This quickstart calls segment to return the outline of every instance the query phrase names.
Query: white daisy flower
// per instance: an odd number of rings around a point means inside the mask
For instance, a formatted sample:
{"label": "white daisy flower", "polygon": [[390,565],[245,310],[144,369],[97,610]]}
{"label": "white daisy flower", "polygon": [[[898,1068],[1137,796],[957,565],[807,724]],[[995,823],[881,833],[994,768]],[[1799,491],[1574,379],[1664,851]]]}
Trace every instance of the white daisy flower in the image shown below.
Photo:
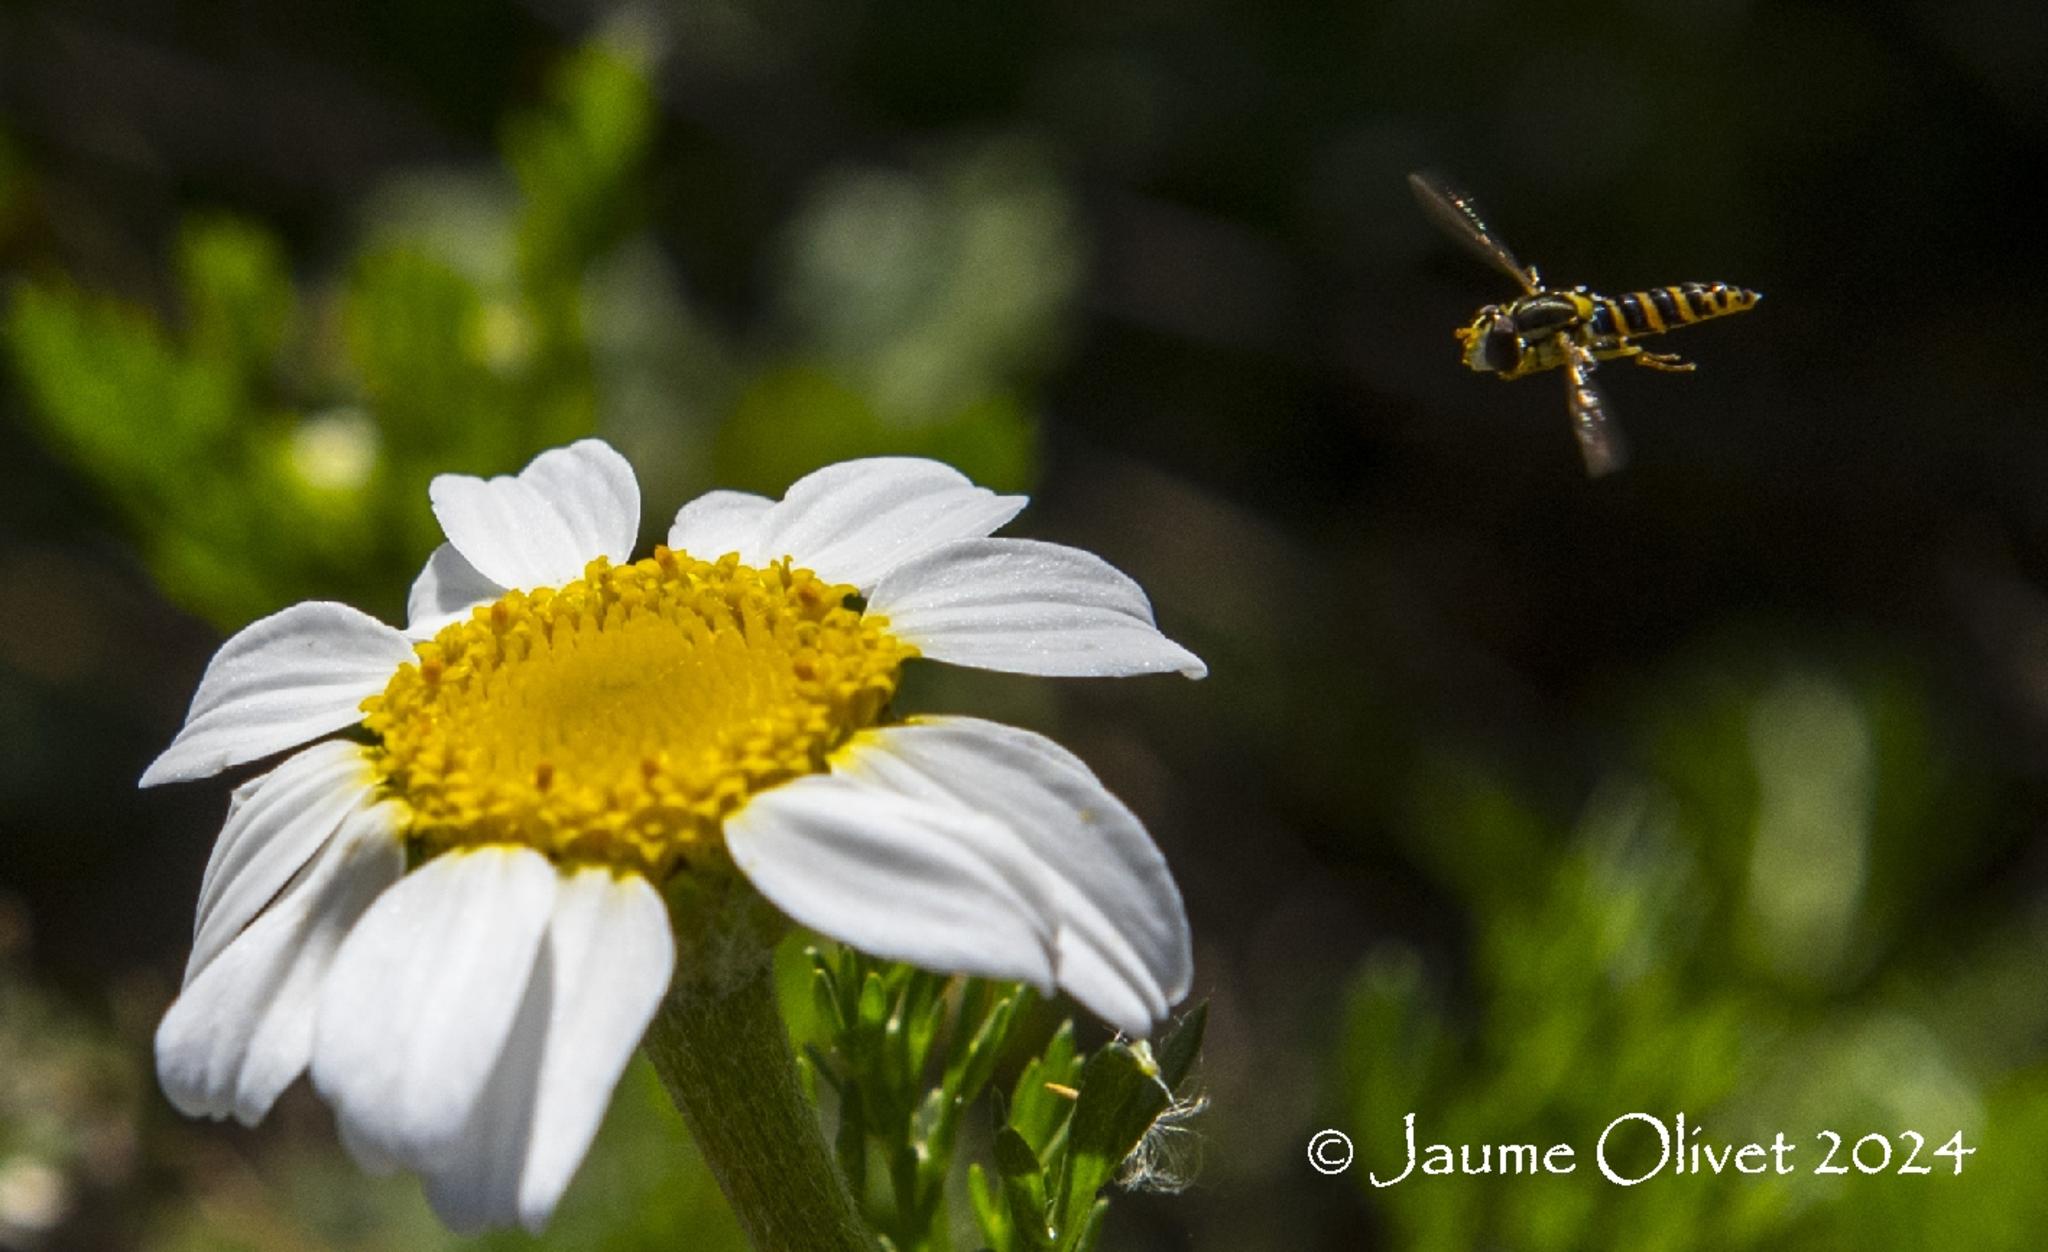
{"label": "white daisy flower", "polygon": [[1138,821],[1077,758],[1038,734],[961,716],[883,724],[903,663],[914,657],[1035,675],[1204,674],[1201,660],[1160,633],[1139,586],[1093,554],[1049,543],[987,537],[1023,507],[932,461],[887,457],[833,465],[797,481],[781,500],[717,491],[686,505],[652,558],[631,562],[641,511],[632,468],[606,443],[589,440],[541,454],[514,478],[437,477],[430,499],[447,538],[413,586],[405,631],[335,602],[303,602],[252,624],[221,646],[201,681],[182,731],[142,777],[143,786],[197,778],[296,748],[275,770],[238,788],[203,880],[185,985],[156,1035],[161,1084],[182,1112],[256,1123],[302,1071],[334,1109],[345,1143],[366,1168],[417,1170],[435,1209],[455,1230],[546,1222],[591,1141],[614,1086],[668,988],[676,956],[662,885],[676,875],[737,870],[794,921],[863,950],[927,967],[1059,987],[1124,1033],[1146,1035],[1190,985],[1190,933],[1170,871]]}

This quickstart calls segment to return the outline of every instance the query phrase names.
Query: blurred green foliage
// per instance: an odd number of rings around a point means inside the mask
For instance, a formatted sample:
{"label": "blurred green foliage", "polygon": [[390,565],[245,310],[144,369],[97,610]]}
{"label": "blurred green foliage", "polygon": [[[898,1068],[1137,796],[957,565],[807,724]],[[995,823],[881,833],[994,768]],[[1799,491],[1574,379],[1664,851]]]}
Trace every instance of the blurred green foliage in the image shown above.
{"label": "blurred green foliage", "polygon": [[[1473,919],[1473,1010],[1454,1012],[1447,987],[1409,949],[1388,946],[1369,960],[1351,986],[1339,1066],[1361,1159],[1355,1173],[1409,1249],[1848,1249],[1881,1246],[2033,1248],[2048,1217],[2048,1197],[2025,1181],[2048,1107],[2048,1078],[2034,1046],[2048,1016],[2048,929],[2040,922],[1982,924],[1941,915],[1938,904],[1967,847],[1948,836],[1976,808],[1979,783],[1933,748],[1926,705],[1907,675],[1881,664],[1760,668],[1732,648],[1670,678],[1636,721],[1644,770],[1601,791],[1575,831],[1558,831],[1494,780],[1445,764],[1420,789],[1418,824]],[[1663,1174],[1625,1190],[1596,1173],[1595,1141],[1613,1118],[1645,1112],[1671,1128],[1682,1111],[1704,1144],[1790,1141],[1790,1175]],[[1572,1144],[1578,1168],[1572,1177],[1511,1176],[1410,1179],[1379,1188],[1403,1168],[1402,1117],[1414,1112],[1418,1144]],[[1895,1168],[1908,1160],[1907,1130],[1923,1135],[1929,1176],[1814,1174],[1829,1152],[1822,1130],[1850,1145],[1872,1131],[1892,1138]],[[1609,1149],[1625,1177],[1655,1165],[1654,1132],[1634,1125]],[[1961,1174],[1932,1153],[1958,1133],[1969,1149]]]}
{"label": "blurred green foliage", "polygon": [[433,473],[505,470],[541,448],[591,432],[596,416],[579,289],[586,268],[632,227],[635,177],[646,147],[652,108],[645,82],[621,55],[591,48],[560,66],[545,104],[515,118],[505,131],[505,160],[518,174],[519,195],[501,245],[508,253],[499,283],[465,271],[424,237],[384,236],[354,258],[332,288],[297,280],[276,236],[254,223],[220,216],[195,217],[180,234],[175,261],[176,319],[168,323],[129,302],[57,280],[26,284],[10,302],[0,334],[46,435],[123,513],[166,592],[186,607],[228,627],[300,598],[344,599],[390,611],[404,593],[392,572],[417,561],[438,537],[422,501]]}
{"label": "blurred green foliage", "polygon": [[148,1085],[134,1054],[89,1017],[32,984],[19,965],[26,921],[10,901],[0,896],[0,1247],[34,1246],[65,1219],[86,1192],[119,1184],[135,1169],[139,1144],[133,1127]]}
{"label": "blurred green foliage", "polygon": [[[1070,217],[1040,158],[1011,147],[938,154],[930,174],[850,170],[826,179],[790,227],[777,272],[779,314],[755,344],[690,319],[637,239],[655,111],[648,85],[627,54],[592,45],[557,67],[544,103],[509,119],[501,141],[512,192],[490,175],[401,179],[385,190],[363,248],[332,278],[298,278],[276,235],[249,220],[203,214],[185,223],[174,256],[174,317],[56,278],[23,284],[6,306],[0,337],[47,439],[114,502],[170,597],[225,629],[299,598],[342,599],[391,613],[404,591],[394,572],[417,562],[439,537],[424,502],[434,473],[508,471],[539,450],[603,428],[632,452],[699,453],[697,474],[675,483],[656,470],[651,486],[735,486],[774,491],[824,462],[887,451],[940,457],[1001,490],[1028,487],[1035,471],[1035,427],[1016,389],[1047,362],[1081,265]],[[636,365],[683,355],[668,396],[626,395]],[[721,428],[711,465],[692,427],[691,402],[718,406]],[[653,323],[656,341],[635,338],[640,323]]]}
{"label": "blurred green foliage", "polygon": [[994,144],[932,155],[929,171],[844,170],[827,176],[788,226],[778,265],[775,339],[765,367],[742,388],[717,443],[718,464],[724,480],[769,491],[806,469],[803,457],[822,462],[866,454],[879,447],[946,460],[979,481],[1005,490],[1027,487],[1035,474],[1036,431],[1017,391],[1053,355],[1062,315],[1074,300],[1084,259],[1075,221],[1044,157],[1023,146]]}

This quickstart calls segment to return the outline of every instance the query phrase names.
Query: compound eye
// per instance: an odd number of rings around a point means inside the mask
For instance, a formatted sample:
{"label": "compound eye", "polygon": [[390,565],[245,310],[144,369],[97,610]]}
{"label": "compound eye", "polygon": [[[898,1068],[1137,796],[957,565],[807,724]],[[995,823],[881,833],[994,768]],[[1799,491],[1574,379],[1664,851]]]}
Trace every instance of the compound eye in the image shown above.
{"label": "compound eye", "polygon": [[1487,369],[1503,372],[1512,370],[1521,357],[1520,343],[1511,322],[1504,318],[1495,320],[1483,334],[1479,354],[1481,362]]}

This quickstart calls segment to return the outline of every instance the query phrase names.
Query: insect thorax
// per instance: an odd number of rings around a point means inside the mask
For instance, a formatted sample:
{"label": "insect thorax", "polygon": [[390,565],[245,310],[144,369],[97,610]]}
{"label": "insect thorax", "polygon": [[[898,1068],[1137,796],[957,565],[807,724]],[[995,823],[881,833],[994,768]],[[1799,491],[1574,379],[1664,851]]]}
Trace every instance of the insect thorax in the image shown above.
{"label": "insect thorax", "polygon": [[1560,336],[1586,324],[1596,308],[1596,297],[1581,291],[1542,291],[1499,305],[1486,305],[1475,313],[1471,322],[1456,333],[1464,348],[1463,361],[1471,369],[1512,378],[1561,366],[1567,352]]}
{"label": "insect thorax", "polygon": [[1591,296],[1574,292],[1550,292],[1546,291],[1523,297],[1512,302],[1505,310],[1517,333],[1525,339],[1540,337],[1585,322],[1592,314],[1595,305]]}

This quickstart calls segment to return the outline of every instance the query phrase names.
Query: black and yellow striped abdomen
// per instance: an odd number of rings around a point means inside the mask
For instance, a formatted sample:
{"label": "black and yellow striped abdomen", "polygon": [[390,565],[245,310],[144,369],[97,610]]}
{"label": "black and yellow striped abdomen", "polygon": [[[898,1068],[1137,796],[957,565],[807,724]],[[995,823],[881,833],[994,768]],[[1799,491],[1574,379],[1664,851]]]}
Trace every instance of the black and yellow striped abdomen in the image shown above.
{"label": "black and yellow striped abdomen", "polygon": [[1687,283],[1627,293],[1617,297],[1594,297],[1595,308],[1586,325],[1593,335],[1601,338],[1630,339],[1663,333],[1684,326],[1754,308],[1760,297],[1757,292],[1727,283]]}

